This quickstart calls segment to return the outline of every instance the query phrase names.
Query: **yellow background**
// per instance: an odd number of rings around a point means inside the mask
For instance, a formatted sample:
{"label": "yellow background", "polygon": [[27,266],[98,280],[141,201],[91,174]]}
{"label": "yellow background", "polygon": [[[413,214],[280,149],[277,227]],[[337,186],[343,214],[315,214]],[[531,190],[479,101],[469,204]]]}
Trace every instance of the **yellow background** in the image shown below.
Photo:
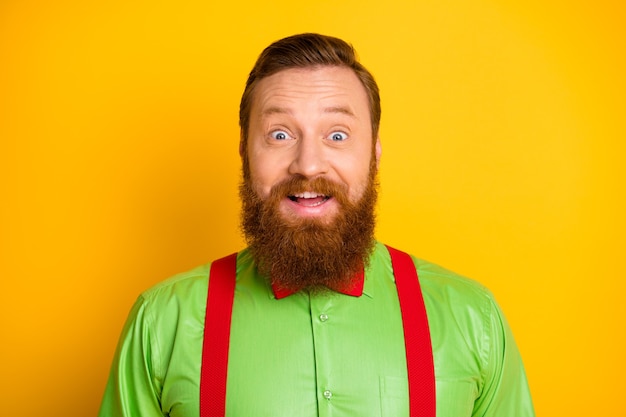
{"label": "yellow background", "polygon": [[379,239],[474,278],[491,288],[508,316],[524,358],[539,416],[626,416],[623,394],[626,370],[624,324],[625,193],[625,7],[621,1],[479,0],[349,1],[327,0],[294,2],[4,0],[0,2],[0,259],[0,362],[0,408],[6,416],[95,416],[119,331],[137,293],[168,276],[241,248],[236,187],[239,180],[237,106],[246,76],[261,49],[275,39],[298,32],[315,31],[342,37],[353,43],[380,83],[383,100],[381,184]]}

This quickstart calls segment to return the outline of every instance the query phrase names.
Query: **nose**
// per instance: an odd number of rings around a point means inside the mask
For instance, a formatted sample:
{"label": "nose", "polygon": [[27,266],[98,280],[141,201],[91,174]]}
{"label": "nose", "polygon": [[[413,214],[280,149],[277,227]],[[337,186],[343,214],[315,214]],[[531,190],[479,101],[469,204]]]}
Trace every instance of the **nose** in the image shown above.
{"label": "nose", "polygon": [[322,139],[309,136],[301,139],[294,148],[293,158],[289,166],[289,173],[292,175],[301,175],[307,178],[313,178],[327,173],[329,166]]}

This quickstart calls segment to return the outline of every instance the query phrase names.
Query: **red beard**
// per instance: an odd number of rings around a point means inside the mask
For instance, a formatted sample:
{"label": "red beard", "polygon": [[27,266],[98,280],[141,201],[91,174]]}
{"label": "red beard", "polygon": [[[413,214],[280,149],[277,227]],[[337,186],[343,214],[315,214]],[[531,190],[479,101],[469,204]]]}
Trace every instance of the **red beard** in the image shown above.
{"label": "red beard", "polygon": [[[351,286],[358,271],[366,265],[374,246],[375,206],[377,197],[376,164],[372,162],[368,183],[360,200],[353,204],[347,196],[347,188],[321,177],[311,180],[298,176],[292,177],[274,186],[268,198],[263,201],[256,193],[249,178],[245,178],[239,189],[242,202],[242,228],[259,271],[280,288],[293,291],[307,290],[313,292],[325,291],[330,286],[337,288],[346,288]],[[332,219],[287,219],[279,212],[279,203],[287,196],[296,194],[306,190],[332,196],[339,204],[339,210]]]}

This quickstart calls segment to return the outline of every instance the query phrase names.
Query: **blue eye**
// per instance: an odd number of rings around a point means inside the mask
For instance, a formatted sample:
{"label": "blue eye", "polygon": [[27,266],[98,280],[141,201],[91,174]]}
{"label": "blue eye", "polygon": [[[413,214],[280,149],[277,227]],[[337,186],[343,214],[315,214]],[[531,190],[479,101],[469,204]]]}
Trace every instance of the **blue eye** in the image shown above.
{"label": "blue eye", "polygon": [[342,132],[334,132],[328,137],[333,141],[342,141],[347,139],[348,138],[347,134],[346,134]]}
{"label": "blue eye", "polygon": [[271,137],[276,140],[285,140],[289,138],[289,134],[284,131],[280,130],[278,130],[270,133]]}

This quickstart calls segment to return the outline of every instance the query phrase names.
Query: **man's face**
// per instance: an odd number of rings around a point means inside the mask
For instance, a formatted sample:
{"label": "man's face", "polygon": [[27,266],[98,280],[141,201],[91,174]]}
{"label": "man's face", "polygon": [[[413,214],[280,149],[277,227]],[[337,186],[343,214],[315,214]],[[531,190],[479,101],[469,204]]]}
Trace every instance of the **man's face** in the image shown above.
{"label": "man's face", "polygon": [[[325,66],[312,69],[288,69],[263,79],[255,87],[248,133],[247,149],[251,186],[261,200],[269,199],[272,188],[290,179],[299,178],[302,184],[310,184],[308,180],[322,179],[337,186],[351,203],[358,202],[366,189],[370,176],[371,158],[380,158],[380,144],[377,139],[373,146],[368,98],[364,87],[350,68]],[[324,224],[331,222],[339,213],[341,206],[339,199],[330,188],[303,185],[296,187],[287,187],[285,196],[281,194],[277,209],[285,221],[293,224],[307,218]]]}

